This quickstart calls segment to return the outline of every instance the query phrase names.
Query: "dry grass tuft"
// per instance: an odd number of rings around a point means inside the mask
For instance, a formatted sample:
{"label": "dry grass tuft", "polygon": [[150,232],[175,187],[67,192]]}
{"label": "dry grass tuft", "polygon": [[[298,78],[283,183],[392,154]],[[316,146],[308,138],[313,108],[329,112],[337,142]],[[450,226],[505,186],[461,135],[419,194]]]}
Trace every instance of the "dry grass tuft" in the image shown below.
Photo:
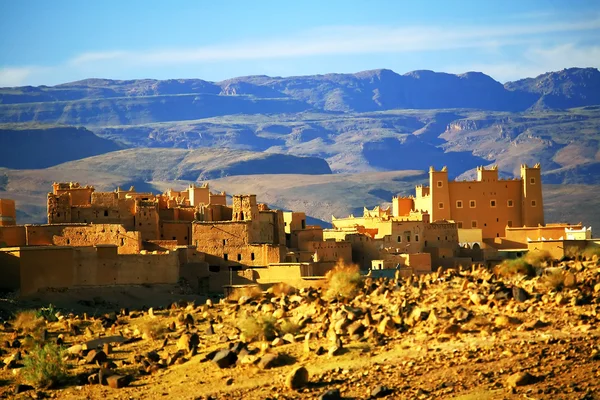
{"label": "dry grass tuft", "polygon": [[231,301],[237,302],[240,298],[245,297],[251,299],[255,299],[260,297],[263,293],[261,289],[257,286],[253,285],[254,286],[248,286],[237,288],[231,292],[227,299]]}
{"label": "dry grass tuft", "polygon": [[63,358],[63,351],[57,344],[49,343],[41,347],[37,347],[31,351],[24,359],[24,367],[20,375],[29,383],[40,388],[51,388],[57,385],[67,377],[67,368]]}
{"label": "dry grass tuft", "polygon": [[331,299],[336,298],[341,298],[348,299],[354,297],[358,291],[362,279],[358,265],[346,265],[340,262],[335,267],[326,274],[325,279],[325,283],[326,287],[324,296]]}
{"label": "dry grass tuft", "polygon": [[248,340],[252,341],[255,340],[273,340],[276,336],[276,320],[271,316],[263,316],[258,318],[252,315],[246,315],[237,319],[237,326]]}
{"label": "dry grass tuft", "polygon": [[523,258],[526,262],[535,268],[547,267],[549,263],[553,261],[553,258],[549,252],[545,250],[534,250],[528,252]]}
{"label": "dry grass tuft", "polygon": [[600,246],[589,246],[582,251],[581,254],[585,259],[590,260],[594,260],[598,261],[600,258]]}
{"label": "dry grass tuft", "polygon": [[283,295],[288,295],[295,294],[296,292],[296,288],[286,283],[282,282],[276,284],[271,287],[271,292],[272,292],[274,296],[279,297]]}
{"label": "dry grass tuft", "polygon": [[547,269],[544,274],[541,278],[539,282],[540,286],[548,291],[559,291],[566,287],[572,287],[577,284],[575,276],[571,273],[558,268],[551,269]]}
{"label": "dry grass tuft", "polygon": [[25,333],[35,333],[42,329],[45,325],[44,318],[38,317],[36,310],[26,310],[18,313],[13,324],[14,328],[18,331]]}
{"label": "dry grass tuft", "polygon": [[283,334],[293,334],[293,335],[297,334],[300,330],[301,329],[300,325],[289,319],[284,319],[280,324],[280,332]]}
{"label": "dry grass tuft", "polygon": [[162,324],[155,321],[149,321],[142,323],[140,327],[140,331],[144,337],[150,340],[162,340],[165,336],[167,331],[167,327]]}

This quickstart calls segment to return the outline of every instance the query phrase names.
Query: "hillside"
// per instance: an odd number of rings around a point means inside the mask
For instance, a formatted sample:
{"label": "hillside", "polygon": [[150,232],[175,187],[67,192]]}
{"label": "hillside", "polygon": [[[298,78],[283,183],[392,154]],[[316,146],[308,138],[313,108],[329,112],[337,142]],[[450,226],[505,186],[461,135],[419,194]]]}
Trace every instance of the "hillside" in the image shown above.
{"label": "hillside", "polygon": [[86,128],[64,127],[32,128],[17,127],[10,129],[0,129],[0,147],[3,151],[0,160],[0,167],[20,169],[28,169],[43,168],[62,163],[121,149],[122,147],[114,142],[97,136]]}

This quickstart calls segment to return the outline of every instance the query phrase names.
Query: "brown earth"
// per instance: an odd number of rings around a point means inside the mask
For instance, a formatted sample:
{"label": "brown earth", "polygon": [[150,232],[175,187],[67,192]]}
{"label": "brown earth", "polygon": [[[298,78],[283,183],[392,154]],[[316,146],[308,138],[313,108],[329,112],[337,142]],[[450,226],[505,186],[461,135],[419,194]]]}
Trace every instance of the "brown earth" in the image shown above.
{"label": "brown earth", "polygon": [[[17,383],[22,383],[22,360],[0,369],[0,398],[21,398],[95,399],[104,398],[129,399],[171,398],[176,399],[316,399],[331,389],[340,389],[341,398],[437,399],[600,399],[600,332],[598,328],[600,305],[600,265],[597,258],[592,261],[571,261],[540,269],[541,277],[499,276],[485,269],[452,270],[401,280],[375,280],[368,277],[356,285],[350,276],[345,287],[328,280],[319,288],[304,288],[294,294],[287,290],[270,290],[265,293],[246,291],[227,301],[198,305],[185,301],[159,309],[105,315],[85,320],[84,315],[59,315],[59,321],[41,323],[48,333],[45,341],[52,342],[63,333],[66,347],[84,343],[90,348],[113,342],[108,358],[109,375],[114,373],[131,378],[131,383],[122,389],[87,382],[88,376],[98,372],[100,366],[84,361],[91,350],[71,348],[72,355],[68,356],[69,378],[54,389],[30,389],[18,395],[14,394]],[[4,361],[18,350],[26,357],[38,332],[26,333],[16,328],[14,321],[8,321],[0,329],[0,343]],[[233,365],[222,369],[211,359],[213,350],[230,349],[239,360]],[[285,383],[287,374],[303,365],[309,372],[308,382],[299,381],[300,389],[289,389]],[[15,337],[22,343],[21,349],[9,347]],[[264,319],[274,329],[257,328]],[[275,365],[267,370],[263,365],[270,357]],[[251,339],[258,332],[270,337]],[[320,345],[325,353],[318,356]]]}

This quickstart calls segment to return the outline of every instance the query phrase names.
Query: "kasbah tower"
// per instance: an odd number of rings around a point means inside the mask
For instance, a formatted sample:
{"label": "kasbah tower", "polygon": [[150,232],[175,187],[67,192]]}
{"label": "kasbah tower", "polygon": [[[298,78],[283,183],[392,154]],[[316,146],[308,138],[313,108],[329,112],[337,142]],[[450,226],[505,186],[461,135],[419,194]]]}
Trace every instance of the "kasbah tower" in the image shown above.
{"label": "kasbah tower", "polygon": [[416,190],[415,205],[416,210],[425,210],[429,212],[432,221],[441,220],[454,220],[459,228],[481,228],[483,238],[492,238],[504,236],[505,228],[526,226],[533,227],[544,224],[544,218],[540,164],[530,167],[524,164],[520,167],[520,179],[499,179],[497,167],[489,169],[477,167],[477,181],[449,181],[447,168],[437,171],[431,166],[429,173],[429,187],[417,186]]}

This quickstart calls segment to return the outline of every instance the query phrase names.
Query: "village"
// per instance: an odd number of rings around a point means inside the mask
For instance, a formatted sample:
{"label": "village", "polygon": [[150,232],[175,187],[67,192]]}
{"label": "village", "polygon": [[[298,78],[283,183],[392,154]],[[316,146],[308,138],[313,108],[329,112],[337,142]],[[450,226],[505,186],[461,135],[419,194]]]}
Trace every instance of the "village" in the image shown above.
{"label": "village", "polygon": [[281,282],[299,287],[323,277],[337,264],[357,264],[364,275],[388,277],[419,275],[446,269],[479,265],[491,267],[507,259],[520,257],[533,250],[545,251],[558,260],[589,247],[600,246],[600,241],[592,238],[592,229],[579,223],[545,222],[540,164],[530,167],[522,164],[520,178],[500,179],[497,168],[478,167],[476,181],[449,181],[447,168],[429,170],[429,186],[416,186],[414,196],[393,198],[391,207],[365,208],[362,216],[333,217],[331,229],[308,224],[304,212],[274,210],[257,200],[256,195],[213,193],[207,183],[198,186],[193,184],[181,191],[169,190],[162,194],[138,193],[134,187],[107,192],[97,192],[94,187],[74,182],[54,184],[48,196],[48,224],[19,225],[16,216],[15,201],[0,198],[0,289],[17,291],[23,297],[48,288],[61,289],[123,285],[175,284],[183,279],[199,294],[226,293],[240,286],[257,285],[263,289]]}

